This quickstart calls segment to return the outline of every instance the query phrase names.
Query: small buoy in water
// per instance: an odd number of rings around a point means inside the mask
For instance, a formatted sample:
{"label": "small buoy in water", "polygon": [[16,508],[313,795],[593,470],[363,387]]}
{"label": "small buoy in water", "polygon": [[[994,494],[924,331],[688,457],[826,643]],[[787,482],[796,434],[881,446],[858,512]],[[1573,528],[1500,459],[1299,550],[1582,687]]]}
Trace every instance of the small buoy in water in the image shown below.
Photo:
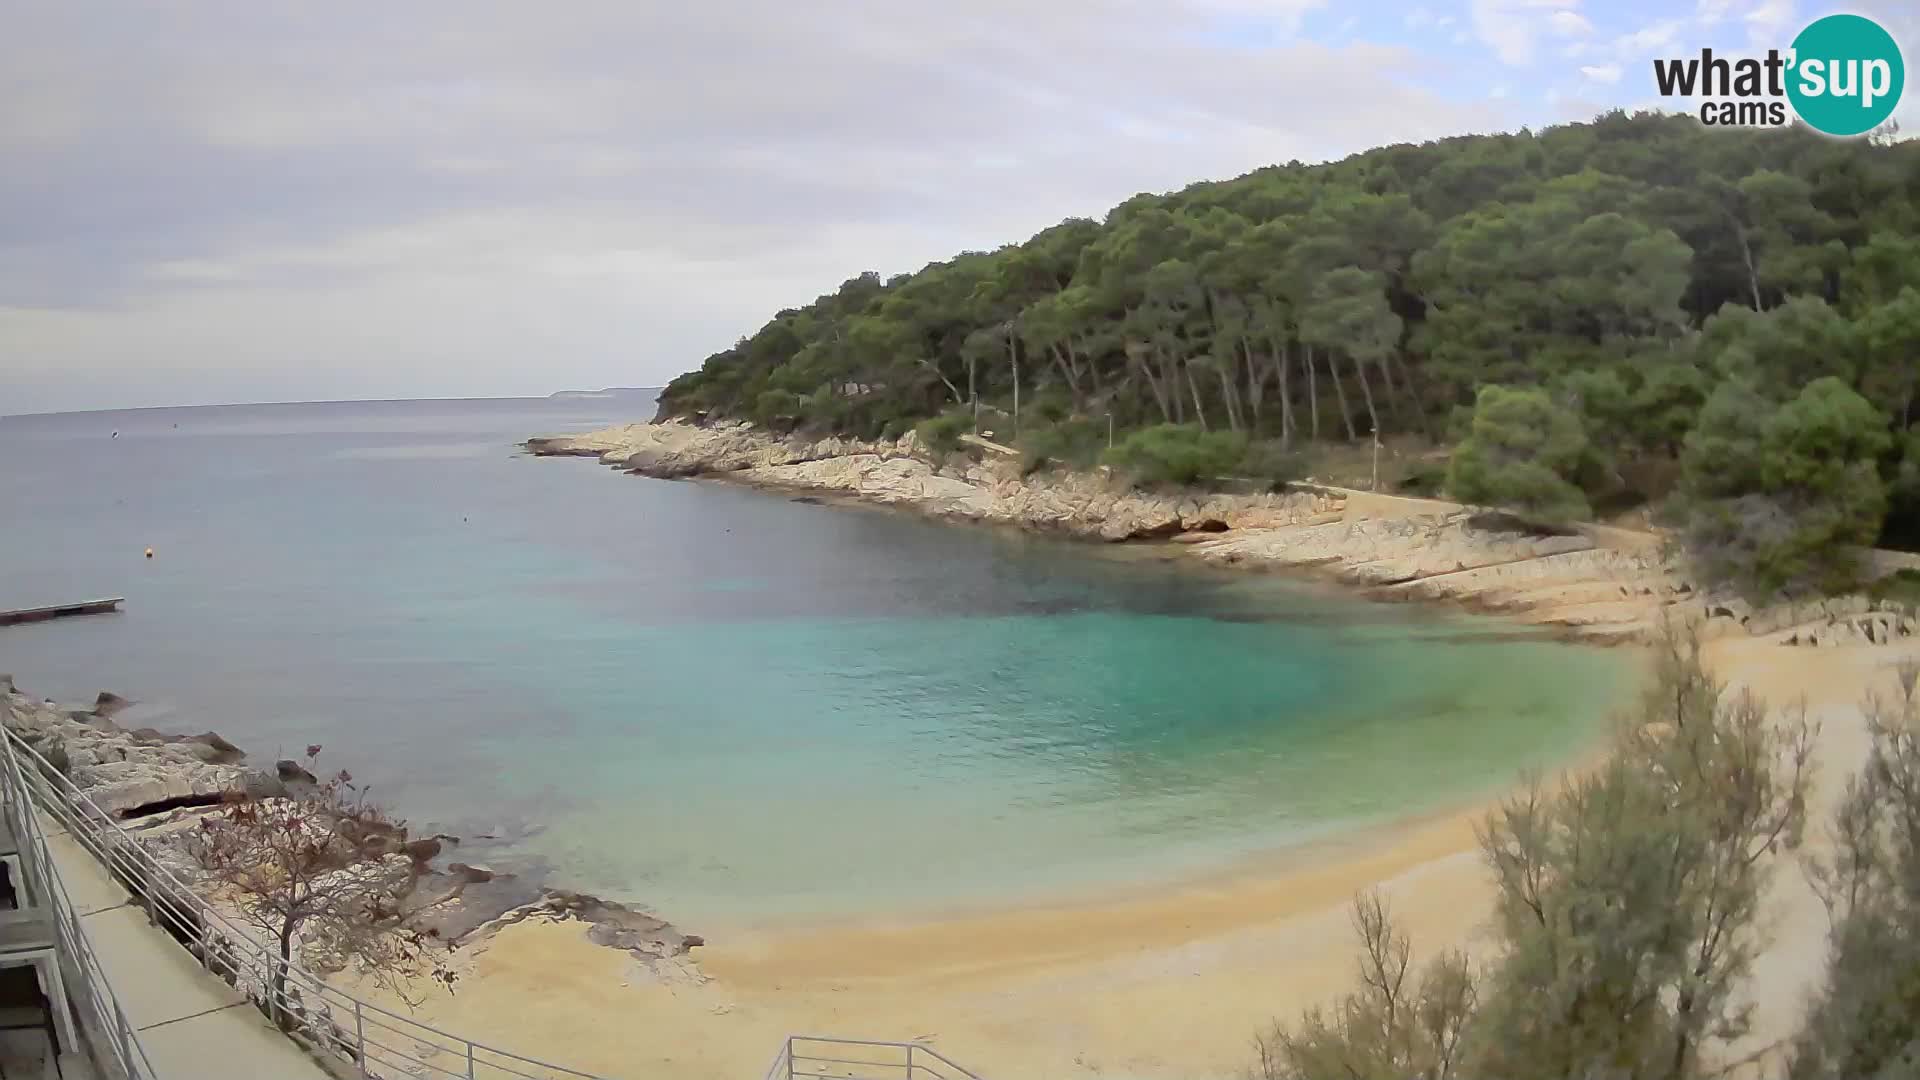
{"label": "small buoy in water", "polygon": [[118,432],[116,431],[112,432],[112,436],[110,437],[117,439]]}
{"label": "small buoy in water", "polygon": [[154,558],[154,553],[153,548],[149,547],[145,549],[145,558],[150,559]]}

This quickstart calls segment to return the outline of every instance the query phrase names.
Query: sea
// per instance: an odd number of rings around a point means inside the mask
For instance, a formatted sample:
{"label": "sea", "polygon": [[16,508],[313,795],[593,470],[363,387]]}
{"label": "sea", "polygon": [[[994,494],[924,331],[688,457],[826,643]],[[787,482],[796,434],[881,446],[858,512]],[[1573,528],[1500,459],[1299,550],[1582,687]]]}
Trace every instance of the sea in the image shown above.
{"label": "sea", "polygon": [[1494,621],[1420,606],[1375,603],[1288,575],[1207,570],[1147,552],[805,501],[722,483],[631,478],[586,459],[534,459],[520,440],[648,418],[631,398],[309,403],[0,417],[0,609],[123,595],[123,613],[0,628],[0,668],[33,694],[81,706],[106,688],[135,702],[120,721],[183,733],[216,730],[268,765],[312,746],[421,833],[460,837],[448,855],[640,905],[696,929],[935,914],[1107,895],[1327,851],[1383,824],[1460,805],[1580,755],[1630,682],[1627,658]]}

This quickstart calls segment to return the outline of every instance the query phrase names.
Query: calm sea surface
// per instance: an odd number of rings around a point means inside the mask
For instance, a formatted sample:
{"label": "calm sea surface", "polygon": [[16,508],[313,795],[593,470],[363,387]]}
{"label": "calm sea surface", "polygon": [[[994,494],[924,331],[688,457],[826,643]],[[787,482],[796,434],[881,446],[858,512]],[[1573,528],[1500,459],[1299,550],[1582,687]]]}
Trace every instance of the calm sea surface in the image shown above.
{"label": "calm sea surface", "polygon": [[1482,793],[1527,767],[1566,758],[1593,730],[1627,675],[1619,655],[1514,637],[1510,625],[1362,602],[1273,576],[1207,574],[1068,543],[819,505],[723,486],[626,478],[583,460],[527,458],[514,444],[526,436],[640,418],[602,402],[514,400],[245,406],[0,418],[0,608],[124,594],[125,614],[0,629],[0,666],[31,692],[73,702],[108,687],[139,702],[128,721],[186,732],[214,728],[267,761],[315,742],[417,825],[470,837],[462,858],[544,870],[575,887],[644,903],[689,925],[992,904],[1209,871],[1248,856]]}

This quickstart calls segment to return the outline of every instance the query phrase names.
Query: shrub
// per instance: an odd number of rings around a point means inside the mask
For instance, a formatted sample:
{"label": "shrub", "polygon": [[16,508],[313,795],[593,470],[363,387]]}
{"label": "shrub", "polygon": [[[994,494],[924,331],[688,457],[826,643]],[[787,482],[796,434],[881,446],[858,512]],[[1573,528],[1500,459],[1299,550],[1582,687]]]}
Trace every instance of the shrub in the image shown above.
{"label": "shrub", "polygon": [[958,448],[960,435],[972,432],[974,422],[970,410],[955,409],[921,422],[914,427],[917,440],[932,452],[941,455],[951,453]]}
{"label": "shrub", "polygon": [[1448,466],[1440,463],[1422,461],[1411,465],[1396,486],[1398,491],[1405,494],[1423,497],[1433,497],[1442,494],[1446,486]]}
{"label": "shrub", "polygon": [[1841,592],[1859,585],[1863,550],[1878,536],[1888,500],[1875,461],[1889,449],[1890,439],[1872,405],[1835,378],[1821,378],[1806,385],[1795,398],[1777,407],[1738,379],[1717,387],[1688,438],[1682,459],[1683,481],[1677,504],[1683,522],[1682,537],[1696,572],[1709,584],[1734,586],[1756,604],[1780,595]]}
{"label": "shrub", "polygon": [[1161,424],[1133,432],[1104,455],[1106,462],[1128,475],[1136,486],[1192,486],[1200,481],[1232,473],[1244,461],[1248,448],[1247,436],[1236,432],[1209,432],[1190,425]]}
{"label": "shrub", "polygon": [[1460,501],[1509,509],[1523,516],[1550,523],[1581,519],[1590,513],[1586,497],[1570,478],[1584,461],[1589,444],[1578,416],[1553,402],[1544,391],[1490,385],[1482,388],[1476,400],[1469,435],[1452,456],[1447,486]]}
{"label": "shrub", "polygon": [[1829,828],[1834,851],[1810,861],[1808,878],[1829,912],[1826,984],[1812,997],[1785,1076],[1793,1080],[1891,1080],[1914,1077],[1920,1064],[1920,934],[1920,850],[1915,834],[1920,816],[1920,688],[1920,663],[1910,660],[1894,668],[1898,689],[1892,700],[1874,695],[1865,706],[1871,743],[1867,765],[1850,780]]}
{"label": "shrub", "polygon": [[1071,399],[1063,392],[1056,388],[1050,387],[1037,393],[1023,408],[1023,419],[1032,418],[1051,425],[1065,421],[1073,414],[1073,404]]}
{"label": "shrub", "polygon": [[1238,475],[1254,481],[1265,491],[1281,491],[1289,484],[1304,477],[1308,471],[1305,456],[1281,446],[1277,441],[1263,440],[1250,443],[1235,471]]}
{"label": "shrub", "polygon": [[1039,427],[1024,434],[1019,443],[1022,454],[1022,475],[1029,475],[1050,464],[1060,464],[1071,468],[1086,469],[1098,462],[1105,447],[1106,429],[1104,421],[1074,419]]}
{"label": "shrub", "polygon": [[776,389],[762,391],[756,398],[748,416],[752,422],[763,427],[776,428],[793,423],[801,409],[802,401],[790,392]]}

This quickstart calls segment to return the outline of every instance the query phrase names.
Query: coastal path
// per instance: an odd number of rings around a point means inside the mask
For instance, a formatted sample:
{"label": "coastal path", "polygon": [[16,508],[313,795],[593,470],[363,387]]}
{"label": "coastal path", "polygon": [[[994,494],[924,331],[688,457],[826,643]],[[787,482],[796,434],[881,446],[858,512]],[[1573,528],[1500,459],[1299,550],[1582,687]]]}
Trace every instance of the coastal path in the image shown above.
{"label": "coastal path", "polygon": [[326,1080],[331,1074],[279,1032],[246,996],[205,969],[169,935],[150,923],[147,913],[76,838],[44,818],[47,848],[101,969],[115,993],[156,1080],[192,1077],[208,1080]]}

